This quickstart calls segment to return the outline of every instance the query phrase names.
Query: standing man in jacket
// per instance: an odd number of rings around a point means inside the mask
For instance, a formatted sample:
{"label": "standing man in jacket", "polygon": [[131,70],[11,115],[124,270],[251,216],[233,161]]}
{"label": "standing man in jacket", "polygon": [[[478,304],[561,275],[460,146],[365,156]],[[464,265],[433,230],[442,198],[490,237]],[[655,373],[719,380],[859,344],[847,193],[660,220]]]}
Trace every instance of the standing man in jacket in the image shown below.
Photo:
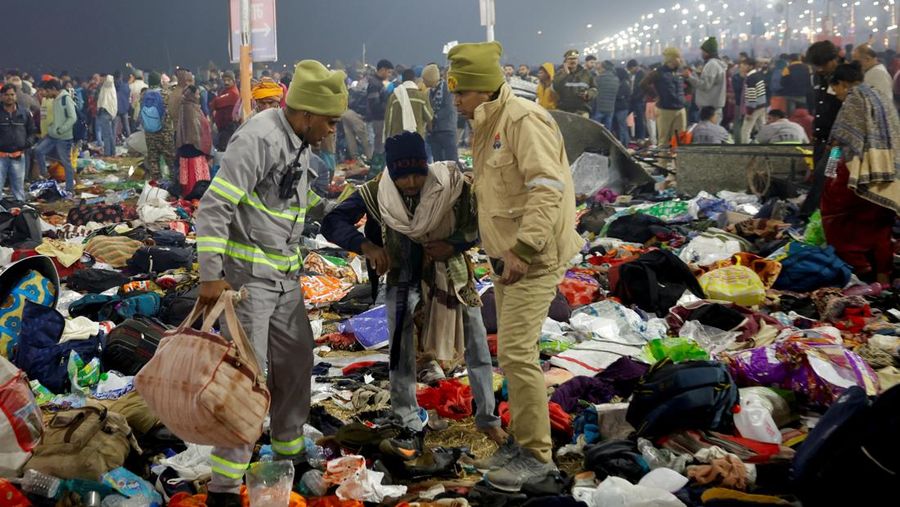
{"label": "standing man in jacket", "polygon": [[614,63],[608,60],[604,60],[601,65],[598,73],[594,80],[597,91],[592,118],[595,121],[602,124],[608,130],[612,133],[616,101],[620,85],[620,81],[616,73]]}
{"label": "standing man in jacket", "polygon": [[758,69],[755,59],[748,57],[740,63],[741,72],[744,77],[743,110],[744,117],[741,126],[740,144],[746,144],[750,142],[752,131],[757,131],[763,127],[766,114],[767,102],[767,93],[765,76],[763,72]]}
{"label": "standing man in jacket", "polygon": [[629,104],[630,110],[634,117],[634,127],[635,139],[642,140],[647,138],[646,111],[646,99],[645,94],[640,85],[646,75],[645,72],[635,59],[627,61],[626,69],[632,77],[630,83],[631,94],[629,100]]}
{"label": "standing man in jacket", "polygon": [[385,84],[391,80],[394,69],[393,63],[383,58],[377,63],[375,72],[368,76],[367,99],[368,109],[366,120],[374,131],[374,142],[370,173],[370,177],[376,175],[382,171],[384,167],[384,124],[387,101],[389,97],[385,90]]}
{"label": "standing man in jacket", "polygon": [[225,151],[231,137],[239,126],[238,122],[234,121],[233,115],[235,106],[240,99],[240,93],[236,85],[235,77],[233,72],[229,70],[223,73],[223,82],[224,88],[213,100],[211,104],[213,112],[213,120],[218,132],[215,144],[216,149],[220,151]]}
{"label": "standing man in jacket", "polygon": [[582,116],[586,118],[590,116],[593,101],[597,94],[597,90],[592,73],[579,64],[579,52],[573,49],[566,52],[564,56],[564,63],[553,79],[553,87],[558,95],[558,109]]}
{"label": "standing man in jacket", "polygon": [[62,89],[59,81],[54,78],[44,83],[44,95],[52,101],[50,105],[52,117],[52,121],[47,128],[47,135],[35,146],[35,152],[41,166],[42,174],[47,174],[46,156],[52,153],[58,159],[65,169],[66,181],[66,191],[70,193],[74,192],[74,169],[71,162],[71,154],[73,142],[73,130],[76,120],[75,101],[66,90]]}
{"label": "standing man in jacket", "polygon": [[695,91],[695,101],[699,109],[709,106],[716,108],[716,118],[721,121],[723,109],[726,101],[726,66],[718,56],[718,44],[715,37],[710,37],[701,46],[701,53],[705,64],[699,76],[694,76],[690,69],[686,69],[683,74],[684,78],[689,82]]}
{"label": "standing man in jacket", "polygon": [[[144,93],[142,103],[158,102],[161,115],[161,129],[156,132],[145,131],[145,137],[147,148],[147,155],[145,159],[146,172],[148,177],[158,179],[162,178],[160,163],[161,157],[165,162],[171,174],[175,171],[174,131],[172,117],[172,112],[166,110],[165,106],[169,98],[169,89],[161,87],[161,75],[157,72],[150,72],[148,76],[149,87]],[[159,100],[153,101],[158,96]]]}
{"label": "standing man in jacket", "polygon": [[427,139],[432,153],[433,161],[459,161],[458,153],[456,128],[458,120],[458,114],[453,102],[453,98],[447,87],[447,81],[441,77],[440,70],[436,64],[430,64],[423,69],[422,77],[425,86],[429,88],[429,97],[434,116],[432,127]]}
{"label": "standing man in jacket", "polygon": [[853,61],[859,63],[864,74],[864,82],[871,87],[880,93],[887,103],[892,103],[893,99],[893,79],[883,64],[879,61],[876,53],[869,44],[864,43],[857,46],[853,49],[852,55]]}
{"label": "standing man in jacket", "polygon": [[114,72],[116,96],[117,98],[117,112],[115,120],[122,126],[118,129],[114,129],[115,132],[122,134],[123,138],[128,138],[131,134],[130,109],[131,111],[131,89],[128,82],[122,75],[121,71]]}
{"label": "standing man in jacket", "polygon": [[656,121],[658,136],[657,146],[661,148],[670,145],[672,136],[686,131],[687,125],[687,117],[685,109],[684,78],[677,71],[681,64],[681,53],[677,48],[669,47],[663,51],[664,62],[658,69],[648,74],[640,85],[643,90],[658,97],[657,104],[658,117]]}
{"label": "standing man in jacket", "polygon": [[[291,459],[297,469],[295,477],[299,479],[306,467],[303,428],[309,413],[313,339],[298,278],[301,269],[300,240],[310,196],[309,185],[315,175],[310,173],[311,148],[333,133],[340,117],[347,108],[348,96],[344,72],[331,72],[317,61],[305,60],[298,63],[286,100],[286,107],[266,110],[252,117],[234,135],[224,156],[220,169],[200,203],[196,218],[201,283],[199,305],[212,305],[225,290],[245,288],[247,294],[237,306],[238,317],[253,346],[263,371],[268,357],[267,385],[271,394],[271,444],[277,459]],[[208,507],[240,507],[240,481],[249,464],[253,447],[214,448],[211,459],[212,475]]]}
{"label": "standing man in jacket", "polygon": [[478,465],[488,471],[484,479],[493,487],[508,491],[519,491],[526,482],[538,481],[558,471],[552,461],[548,399],[539,362],[538,342],[541,326],[570,260],[583,247],[583,240],[575,230],[575,207],[574,188],[561,133],[551,114],[536,104],[514,96],[500,70],[501,45],[496,42],[457,45],[449,53],[448,83],[460,114],[473,122],[474,184],[482,245],[492,264],[497,304],[499,361],[508,379],[512,437],[493,456]]}
{"label": "standing man in jacket", "polygon": [[781,80],[781,94],[784,96],[787,103],[787,114],[792,115],[794,111],[799,108],[808,109],[808,97],[811,90],[811,78],[809,66],[803,62],[800,55],[795,53],[790,55],[788,66],[782,71]]}
{"label": "standing man in jacket", "polygon": [[2,104],[0,111],[0,198],[2,198],[5,182],[8,181],[14,198],[20,201],[25,201],[24,182],[26,167],[26,150],[34,144],[37,132],[31,114],[28,110],[19,107],[16,88],[11,84],[7,83],[0,88],[0,100]]}

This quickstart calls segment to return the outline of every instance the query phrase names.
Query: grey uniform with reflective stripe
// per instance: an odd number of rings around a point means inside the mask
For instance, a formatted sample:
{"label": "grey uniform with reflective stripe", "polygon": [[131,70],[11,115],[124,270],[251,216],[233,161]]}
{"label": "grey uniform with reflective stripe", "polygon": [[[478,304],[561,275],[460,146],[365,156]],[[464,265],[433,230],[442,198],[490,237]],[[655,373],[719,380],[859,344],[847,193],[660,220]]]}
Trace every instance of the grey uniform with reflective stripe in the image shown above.
{"label": "grey uniform with reflective stripe", "polygon": [[[301,264],[299,248],[307,204],[309,176],[300,180],[292,199],[279,198],[279,185],[284,174],[290,170],[302,143],[290,126],[282,110],[273,108],[256,115],[236,131],[230,141],[218,173],[201,201],[196,217],[201,281],[226,280],[235,290],[244,286],[248,295],[235,307],[241,324],[251,341],[263,367],[268,363],[267,385],[271,394],[270,428],[273,451],[280,457],[302,459],[305,450],[302,429],[309,412],[313,338],[304,305],[302,291],[297,279]],[[233,449],[214,448],[211,459],[212,475],[209,491],[237,493],[252,454],[252,445]],[[308,167],[309,156],[305,154],[300,160]]]}

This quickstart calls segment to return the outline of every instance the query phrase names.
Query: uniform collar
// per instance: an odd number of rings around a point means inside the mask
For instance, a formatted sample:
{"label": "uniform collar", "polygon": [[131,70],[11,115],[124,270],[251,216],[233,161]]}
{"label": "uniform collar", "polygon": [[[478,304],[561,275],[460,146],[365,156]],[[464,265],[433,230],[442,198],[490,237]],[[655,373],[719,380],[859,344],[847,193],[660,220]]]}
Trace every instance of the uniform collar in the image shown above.
{"label": "uniform collar", "polygon": [[299,150],[302,145],[302,141],[294,131],[287,119],[286,114],[284,109],[280,108],[275,110],[282,127],[288,135],[292,149]]}
{"label": "uniform collar", "polygon": [[499,114],[500,111],[507,101],[513,96],[511,89],[507,83],[501,85],[497,99],[482,104],[476,108],[474,116],[474,126],[476,129],[488,122],[493,120],[495,116]]}

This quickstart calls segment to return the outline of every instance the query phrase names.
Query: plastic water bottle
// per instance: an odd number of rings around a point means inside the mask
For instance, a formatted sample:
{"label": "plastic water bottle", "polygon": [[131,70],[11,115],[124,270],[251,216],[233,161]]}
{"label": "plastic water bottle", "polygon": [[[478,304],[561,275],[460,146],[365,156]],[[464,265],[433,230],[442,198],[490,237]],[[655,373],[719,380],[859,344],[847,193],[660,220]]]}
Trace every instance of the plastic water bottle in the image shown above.
{"label": "plastic water bottle", "polygon": [[327,494],[328,486],[323,477],[323,473],[318,470],[314,469],[308,471],[302,476],[300,485],[301,493],[307,496],[321,497]]}
{"label": "plastic water bottle", "polygon": [[836,177],[838,164],[842,154],[841,148],[836,146],[831,149],[829,156],[827,160],[825,171],[825,176],[831,178]]}
{"label": "plastic water bottle", "polygon": [[21,481],[21,487],[25,492],[52,499],[56,498],[60,490],[62,484],[62,480],[53,476],[31,469],[27,469]]}
{"label": "plastic water bottle", "polygon": [[100,507],[148,507],[152,504],[147,498],[142,495],[130,498],[126,498],[120,495],[110,495],[103,499]]}
{"label": "plastic water bottle", "polygon": [[754,397],[750,397],[742,400],[737,412],[734,415],[734,421],[736,426],[742,437],[761,442],[772,444],[782,444],[782,435],[770,412],[761,401]]}

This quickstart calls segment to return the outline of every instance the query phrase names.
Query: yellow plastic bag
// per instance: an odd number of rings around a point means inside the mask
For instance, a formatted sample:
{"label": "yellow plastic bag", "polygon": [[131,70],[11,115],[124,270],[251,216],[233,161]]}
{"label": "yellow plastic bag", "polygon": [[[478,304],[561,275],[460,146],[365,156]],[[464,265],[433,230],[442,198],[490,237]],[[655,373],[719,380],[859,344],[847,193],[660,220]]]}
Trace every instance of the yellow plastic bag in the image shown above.
{"label": "yellow plastic bag", "polygon": [[700,277],[699,282],[704,292],[709,299],[713,299],[732,302],[744,306],[752,306],[762,304],[765,300],[766,290],[759,276],[751,269],[745,266],[729,266],[710,271]]}

